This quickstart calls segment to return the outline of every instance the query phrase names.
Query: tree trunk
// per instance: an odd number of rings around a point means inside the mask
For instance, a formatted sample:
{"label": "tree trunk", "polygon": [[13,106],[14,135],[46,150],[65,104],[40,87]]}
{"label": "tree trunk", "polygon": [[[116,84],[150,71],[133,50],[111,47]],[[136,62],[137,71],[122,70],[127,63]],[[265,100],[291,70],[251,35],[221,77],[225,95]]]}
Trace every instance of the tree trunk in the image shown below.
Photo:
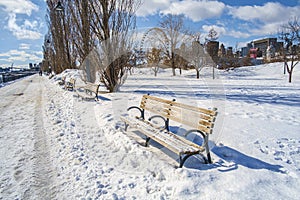
{"label": "tree trunk", "polygon": [[175,55],[173,51],[172,50],[171,57],[171,63],[173,76],[176,76],[176,70],[175,72],[176,66],[175,67],[175,62],[174,58],[175,60]]}
{"label": "tree trunk", "polygon": [[292,81],[292,69],[289,73],[289,83],[293,82]]}
{"label": "tree trunk", "polygon": [[197,71],[197,79],[201,78],[200,77],[200,73],[199,70],[195,70]]}

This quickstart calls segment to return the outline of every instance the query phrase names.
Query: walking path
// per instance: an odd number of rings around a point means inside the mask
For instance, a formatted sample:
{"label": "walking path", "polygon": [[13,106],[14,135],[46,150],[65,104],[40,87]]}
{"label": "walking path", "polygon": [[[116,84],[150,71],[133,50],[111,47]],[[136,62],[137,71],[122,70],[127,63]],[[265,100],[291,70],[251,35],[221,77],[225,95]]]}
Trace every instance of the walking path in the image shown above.
{"label": "walking path", "polygon": [[40,77],[33,76],[22,80],[18,83],[9,85],[1,89],[0,97],[1,101],[0,108],[0,119],[1,123],[0,128],[0,140],[1,144],[0,149],[0,174],[1,180],[0,191],[2,199],[37,199],[37,197],[43,196],[47,199],[52,199],[51,190],[53,168],[49,159],[48,149],[49,147],[45,134],[43,118],[43,103],[42,98],[45,88],[41,81]]}

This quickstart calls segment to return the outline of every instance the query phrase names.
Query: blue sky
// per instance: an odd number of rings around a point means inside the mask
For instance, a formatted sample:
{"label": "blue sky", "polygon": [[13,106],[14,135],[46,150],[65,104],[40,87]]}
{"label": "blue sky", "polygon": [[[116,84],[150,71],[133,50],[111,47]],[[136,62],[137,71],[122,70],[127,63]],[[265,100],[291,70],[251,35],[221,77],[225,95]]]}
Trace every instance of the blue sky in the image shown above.
{"label": "blue sky", "polygon": [[[212,27],[219,33],[219,41],[226,46],[237,46],[241,47],[252,40],[271,36],[276,37],[276,33],[280,25],[284,24],[290,19],[294,17],[300,18],[300,0],[221,0],[144,0],[143,4],[140,8],[137,13],[138,18],[137,25],[140,30],[145,30],[148,28],[157,26],[161,16],[169,13],[178,14],[182,14],[186,17],[185,26],[192,31],[200,32],[203,38]],[[15,67],[28,66],[29,62],[36,63],[41,62],[42,58],[42,48],[44,36],[47,31],[47,27],[45,19],[46,9],[46,5],[45,0],[0,0],[0,38],[0,67],[9,67],[13,62]]]}

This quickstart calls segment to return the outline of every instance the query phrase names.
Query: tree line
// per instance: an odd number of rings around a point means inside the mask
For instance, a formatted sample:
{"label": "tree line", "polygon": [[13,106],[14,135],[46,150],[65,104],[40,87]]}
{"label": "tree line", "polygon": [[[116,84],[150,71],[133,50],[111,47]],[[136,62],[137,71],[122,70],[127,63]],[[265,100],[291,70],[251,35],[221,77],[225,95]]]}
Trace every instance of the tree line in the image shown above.
{"label": "tree line", "polygon": [[[117,90],[125,73],[125,66],[130,58],[130,52],[132,48],[132,43],[131,30],[135,29],[136,23],[135,13],[140,5],[140,0],[72,0],[74,1],[65,0],[59,1],[59,5],[62,5],[62,9],[57,9],[58,1],[54,0],[47,0],[47,13],[46,17],[48,26],[48,32],[45,38],[43,47],[44,55],[44,67],[50,66],[52,71],[56,73],[60,73],[66,69],[78,68],[78,62],[87,74],[86,80],[93,82],[95,78],[93,71],[100,71],[100,80],[104,83],[108,90],[112,92]],[[96,63],[97,69],[93,67]]]}
{"label": "tree line", "polygon": [[[43,66],[44,70],[50,70],[56,73],[60,73],[66,69],[73,69],[78,68],[85,72],[85,76],[86,81],[95,82],[97,78],[103,83],[110,92],[117,91],[126,78],[127,70],[136,65],[137,53],[133,50],[137,47],[133,36],[136,29],[136,12],[141,4],[141,0],[63,0],[59,1],[55,0],[47,0],[47,12],[46,19],[48,27],[48,32],[45,37],[43,47],[44,57]],[[146,56],[150,66],[153,66],[156,74],[160,62],[172,68],[173,75],[176,75],[175,68],[192,67],[196,69],[197,77],[199,79],[200,70],[205,66],[211,66],[215,67],[217,63],[217,55],[215,55],[215,46],[204,45],[200,43],[201,33],[190,33],[183,25],[184,16],[180,15],[172,15],[170,14],[163,17],[159,24],[160,29],[163,33],[161,37],[154,38],[159,42],[159,45],[148,50]],[[282,30],[282,38],[288,43],[299,41],[299,28],[299,24],[296,19],[296,24],[292,24],[295,28],[291,29],[291,23],[287,24]],[[205,38],[206,44],[217,39],[217,33],[212,29]],[[286,61],[286,69],[291,75],[293,69],[298,62],[293,62],[292,66],[289,66]],[[299,51],[296,51],[295,56],[295,60],[299,60]],[[62,5],[62,9],[57,9],[58,3]],[[95,76],[98,71],[99,77]],[[296,36],[291,37],[289,33]],[[50,65],[51,69],[47,69]]]}

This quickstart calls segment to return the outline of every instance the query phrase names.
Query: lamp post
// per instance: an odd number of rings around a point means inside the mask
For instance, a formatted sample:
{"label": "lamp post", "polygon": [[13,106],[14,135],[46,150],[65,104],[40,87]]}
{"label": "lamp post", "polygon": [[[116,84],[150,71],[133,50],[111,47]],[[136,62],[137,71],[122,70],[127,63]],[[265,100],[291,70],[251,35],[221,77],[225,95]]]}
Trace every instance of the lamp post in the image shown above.
{"label": "lamp post", "polygon": [[[65,13],[64,11],[65,9],[60,1],[58,1],[58,2],[54,9],[56,11],[54,12],[61,13],[62,15],[62,29],[63,29],[61,33],[61,39],[62,39],[61,43],[66,43],[65,45],[61,44],[62,45],[60,49],[60,50],[64,51],[60,53],[66,53],[67,57],[67,64],[70,65],[71,65],[71,61],[69,49],[69,45],[67,33],[65,18]],[[60,70],[62,70],[65,68],[62,65],[62,63],[60,63]],[[64,56],[62,60],[62,61],[66,61]],[[64,36],[64,40],[63,38]]]}
{"label": "lamp post", "polygon": [[61,3],[59,0],[55,8],[55,11],[59,12],[64,10],[64,8]]}

